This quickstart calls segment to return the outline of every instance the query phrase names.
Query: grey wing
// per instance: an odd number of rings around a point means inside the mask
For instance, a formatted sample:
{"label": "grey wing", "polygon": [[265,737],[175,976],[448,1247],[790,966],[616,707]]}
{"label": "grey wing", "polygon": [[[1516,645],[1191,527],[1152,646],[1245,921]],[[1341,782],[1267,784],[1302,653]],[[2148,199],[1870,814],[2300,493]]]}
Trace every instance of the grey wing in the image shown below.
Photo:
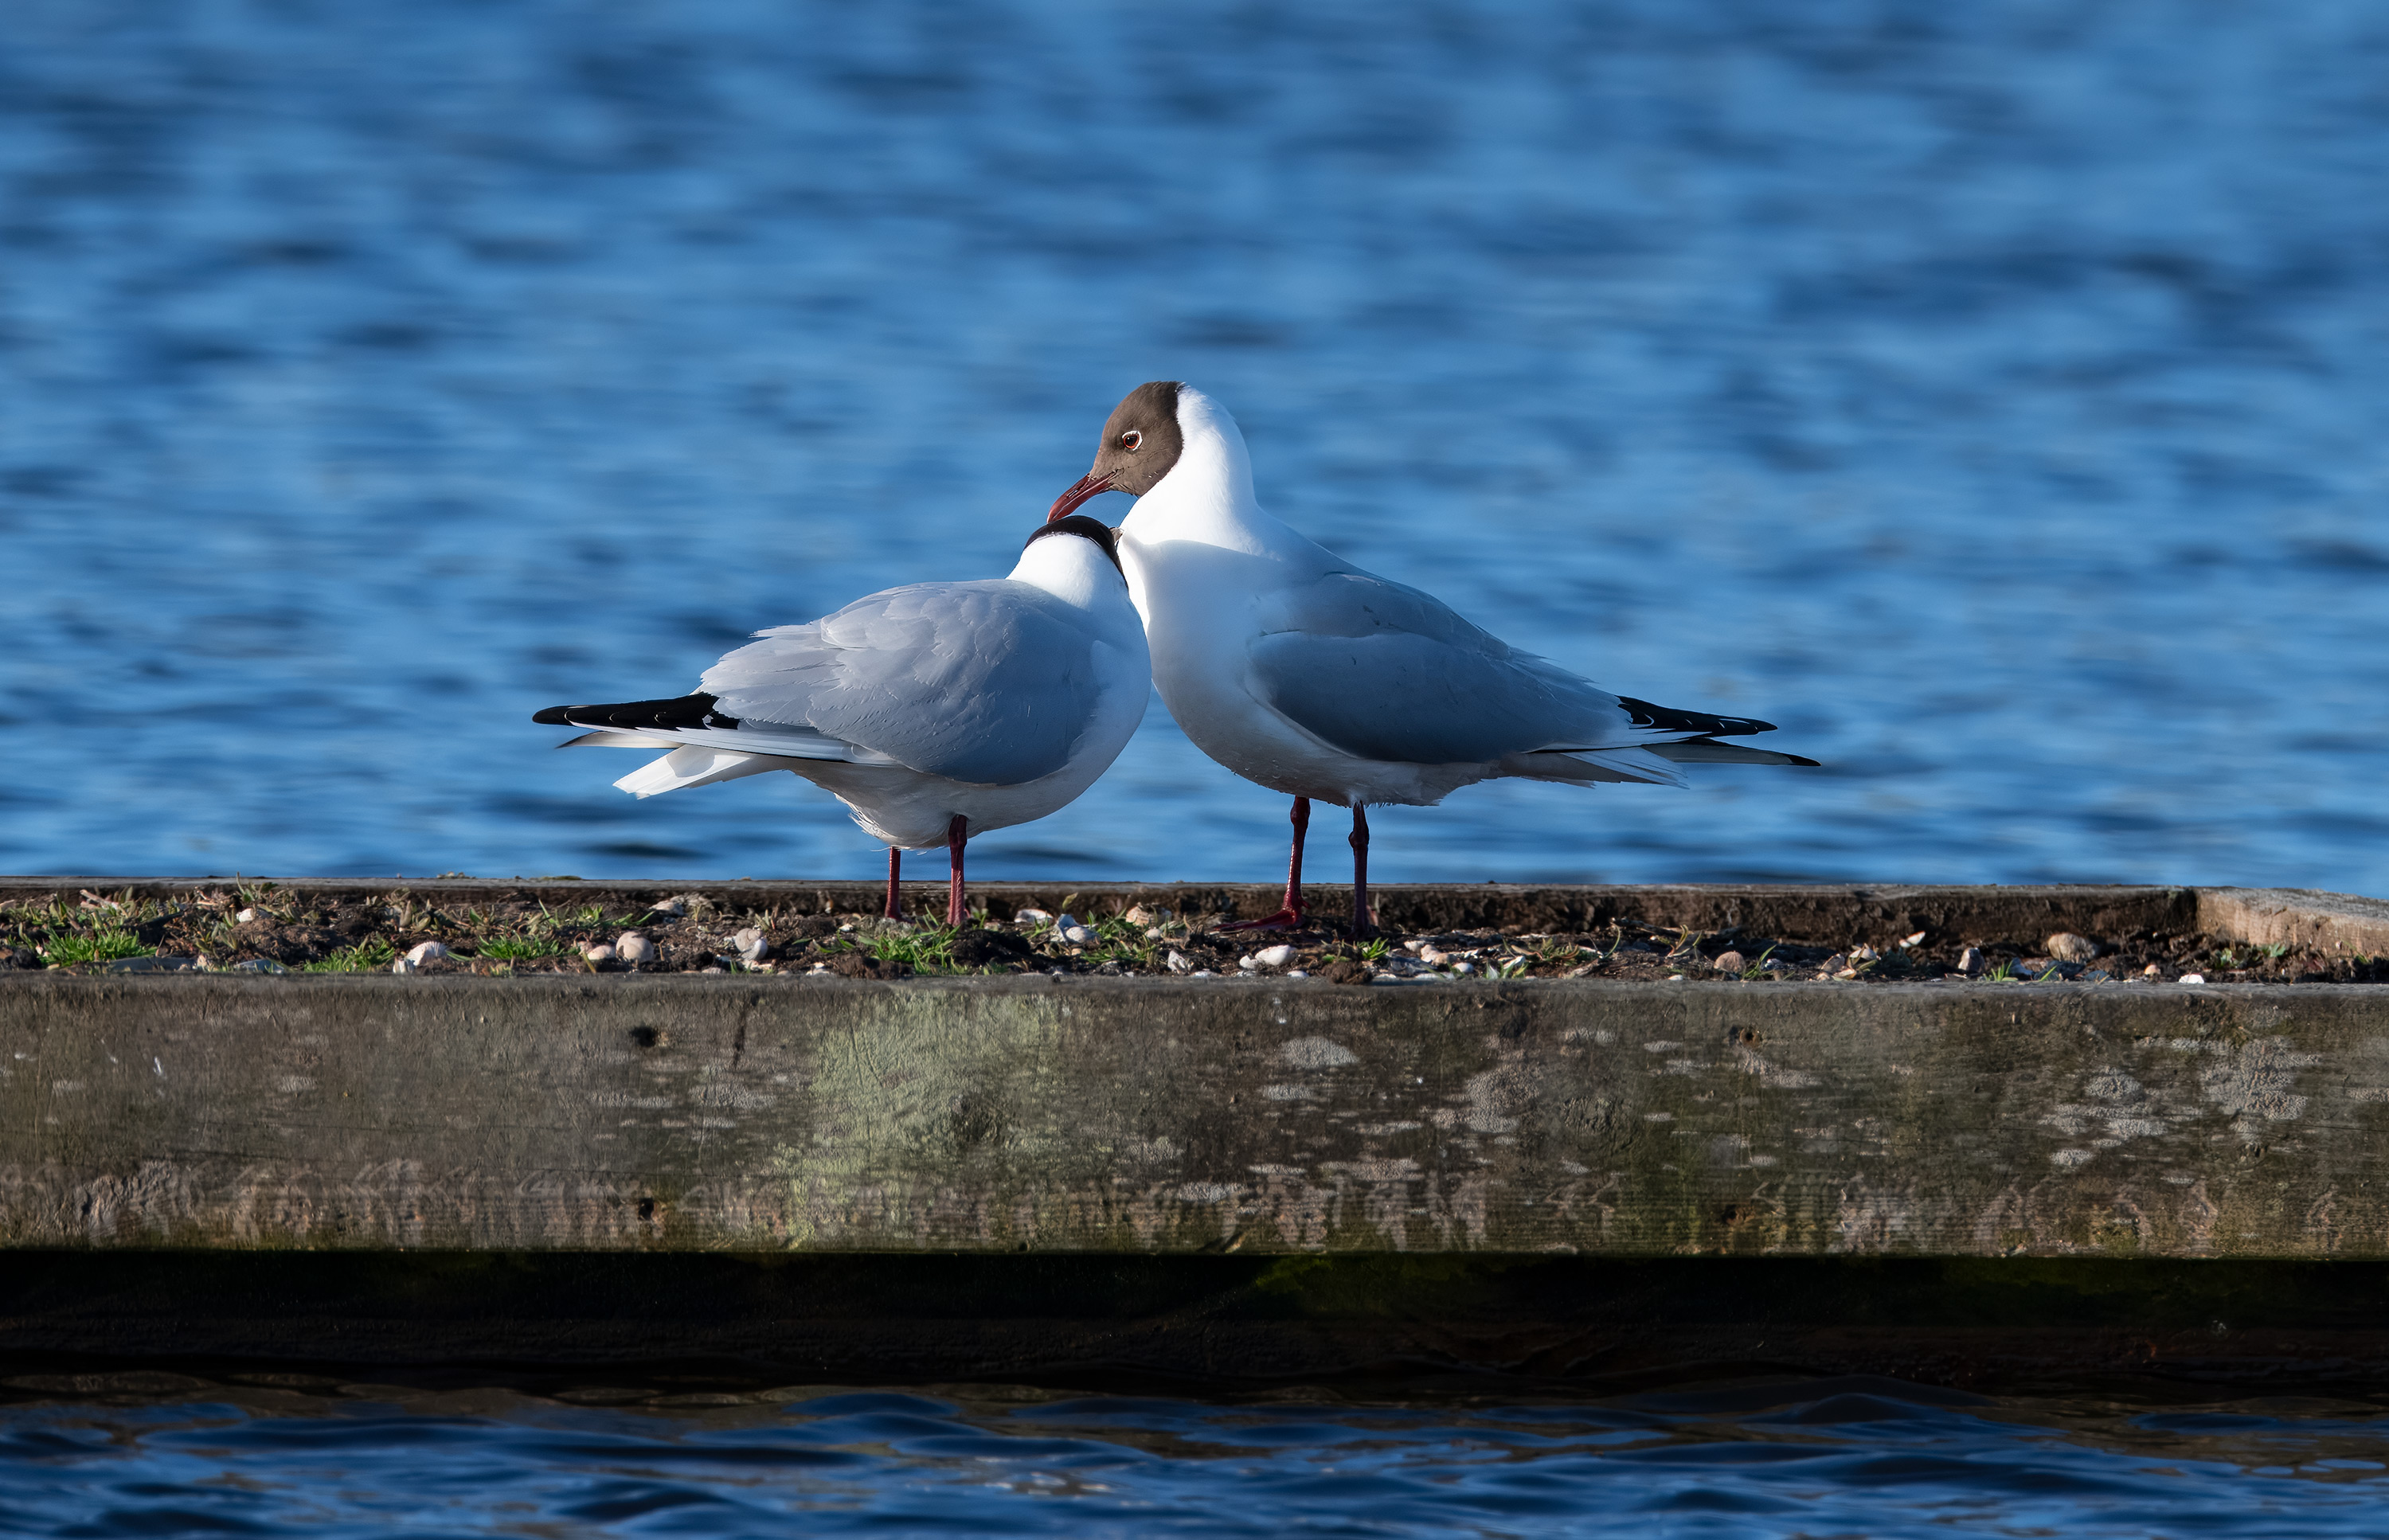
{"label": "grey wing", "polygon": [[1624,747],[1648,743],[1650,735],[1634,729],[1614,695],[1534,655],[1517,652],[1421,591],[1360,572],[1340,571],[1292,591],[1250,655],[1263,698],[1293,721],[1336,748],[1361,757],[1409,763],[1485,763],[1521,752]]}
{"label": "grey wing", "polygon": [[1095,708],[1098,693],[1092,642],[1060,602],[1025,583],[990,580],[905,586],[874,594],[811,624],[773,629],[720,660],[703,675],[702,688],[719,697],[721,710],[743,721],[803,727],[871,750],[915,770],[978,784],[1018,784],[1061,770]]}

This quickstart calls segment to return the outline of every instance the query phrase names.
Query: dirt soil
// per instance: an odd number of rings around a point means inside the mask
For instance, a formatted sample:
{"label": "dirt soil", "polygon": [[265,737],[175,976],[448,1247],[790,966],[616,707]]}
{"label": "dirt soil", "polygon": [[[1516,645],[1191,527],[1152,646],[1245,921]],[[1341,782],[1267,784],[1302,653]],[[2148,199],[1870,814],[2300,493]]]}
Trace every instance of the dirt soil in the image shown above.
{"label": "dirt soil", "polygon": [[76,973],[172,971],[530,973],[744,973],[862,977],[1039,973],[1121,976],[1311,976],[1351,985],[1528,978],[1875,982],[2183,979],[2262,984],[2389,982],[2389,958],[2326,958],[2185,933],[1985,941],[1920,933],[1901,943],[1681,931],[1625,923],[1588,934],[1531,932],[1517,927],[1412,934],[1390,931],[1358,946],[1325,923],[1296,932],[1220,932],[1224,916],[1130,909],[1121,914],[983,916],[960,930],[864,914],[727,909],[699,895],[659,896],[642,908],[556,908],[520,901],[441,909],[406,893],[305,895],[264,884],[161,900],[94,893],[0,904],[0,971],[57,969]]}

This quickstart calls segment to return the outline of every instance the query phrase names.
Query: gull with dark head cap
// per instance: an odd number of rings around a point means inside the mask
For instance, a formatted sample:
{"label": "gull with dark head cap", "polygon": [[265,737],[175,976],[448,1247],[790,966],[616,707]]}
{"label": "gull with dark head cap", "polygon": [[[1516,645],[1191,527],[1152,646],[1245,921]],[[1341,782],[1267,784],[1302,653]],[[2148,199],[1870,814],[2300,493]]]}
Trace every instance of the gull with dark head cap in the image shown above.
{"label": "gull with dark head cap", "polygon": [[697,694],[662,700],[545,708],[535,721],[587,730],[567,745],[668,749],[666,754],[614,784],[641,797],[784,769],[823,786],[846,804],[858,825],[889,846],[886,914],[897,919],[901,850],[946,846],[950,858],[947,923],[964,923],[964,846],[967,837],[1041,818],[1074,800],[1111,765],[1140,722],[1151,690],[1147,646],[1126,588],[1113,531],[1086,515],[1062,515],[1038,527],[1006,579],[912,584],[872,594],[816,621],[768,630],[705,671]]}
{"label": "gull with dark head cap", "polygon": [[1256,501],[1246,448],[1233,419],[1208,397],[1182,382],[1152,381],[1130,392],[1106,421],[1092,470],[1055,502],[1051,517],[1061,519],[1106,490],[1139,497],[1118,531],[1121,564],[1150,643],[1154,681],[1170,713],[1199,748],[1239,775],[1293,796],[1293,845],[1284,907],[1250,927],[1289,928],[1304,923],[1300,863],[1312,799],[1352,808],[1353,935],[1368,934],[1366,806],[1435,804],[1459,787],[1492,778],[1684,784],[1681,763],[1814,765],[1815,761],[1724,740],[1773,730],[1769,722],[1665,707],[1607,692],[1544,658],[1514,650],[1424,592],[1373,575],[1326,551],[1263,511]]}

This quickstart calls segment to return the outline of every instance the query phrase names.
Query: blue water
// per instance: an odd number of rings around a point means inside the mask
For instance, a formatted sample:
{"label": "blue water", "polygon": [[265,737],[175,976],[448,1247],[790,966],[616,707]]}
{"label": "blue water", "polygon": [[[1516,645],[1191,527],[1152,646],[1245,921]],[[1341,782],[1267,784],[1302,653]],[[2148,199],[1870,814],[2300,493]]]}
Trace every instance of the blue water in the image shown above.
{"label": "blue water", "polygon": [[[1780,0],[1503,6],[624,3],[15,0],[0,84],[0,871],[869,876],[878,854],[826,796],[782,776],[637,803],[607,787],[629,756],[552,752],[537,706],[677,693],[741,636],[899,581],[1002,572],[1123,390],[1150,376],[1194,379],[1239,414],[1272,509],[1378,571],[1429,588],[1505,636],[1639,696],[1769,717],[1826,771],[1707,770],[1695,790],[1488,786],[1375,821],[1380,879],[2086,879],[2281,884],[2389,893],[2389,9],[2334,0],[2205,6],[2050,0],[1962,6]],[[1284,808],[1194,753],[1158,706],[1113,774],[1067,813],[973,846],[985,874],[1267,880],[1280,867]]]}
{"label": "blue water", "polygon": [[982,1389],[935,1394],[793,1389],[758,1394],[592,1392],[555,1399],[505,1389],[421,1391],[326,1381],[274,1387],[151,1375],[16,1379],[0,1407],[0,1534],[59,1536],[301,1535],[335,1540],[401,1534],[786,1536],[791,1534],[1715,1536],[2246,1536],[2260,1540],[2378,1535],[2389,1489],[2389,1419],[2371,1403],[2280,1401],[2175,1407],[2092,1396],[1988,1399],[1868,1380],[1698,1389],[1581,1403],[1365,1403],[1303,1394],[1234,1404]]}

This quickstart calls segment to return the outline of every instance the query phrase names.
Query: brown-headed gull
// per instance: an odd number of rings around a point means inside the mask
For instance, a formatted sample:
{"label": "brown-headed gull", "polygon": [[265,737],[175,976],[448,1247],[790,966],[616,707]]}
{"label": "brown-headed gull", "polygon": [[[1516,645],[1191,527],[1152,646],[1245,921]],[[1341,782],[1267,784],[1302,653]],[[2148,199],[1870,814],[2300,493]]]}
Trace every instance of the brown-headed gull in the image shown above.
{"label": "brown-headed gull", "polygon": [[1720,741],[1773,730],[1769,722],[1667,708],[1608,693],[1544,658],[1514,650],[1426,593],[1360,570],[1264,512],[1256,501],[1246,443],[1228,412],[1191,386],[1169,381],[1141,385],[1109,416],[1092,471],[1058,498],[1049,516],[1059,520],[1106,490],[1138,498],[1118,533],[1125,575],[1150,644],[1155,682],[1168,708],[1196,746],[1239,775],[1293,796],[1293,841],[1284,906],[1273,916],[1235,928],[1285,928],[1302,923],[1301,859],[1311,799],[1351,808],[1354,859],[1353,935],[1367,935],[1367,805],[1433,805],[1459,787],[1493,778],[1683,784],[1682,762],[1814,765],[1814,760]]}
{"label": "brown-headed gull", "polygon": [[1147,643],[1127,589],[1113,531],[1089,516],[1067,516],[1041,525],[1005,579],[906,585],[872,594],[812,623],[768,629],[704,672],[698,692],[680,698],[542,709],[534,721],[591,730],[565,745],[663,748],[671,751],[614,784],[641,797],[778,770],[790,770],[835,794],[866,832],[889,846],[885,914],[897,919],[901,850],[946,846],[950,855],[949,925],[964,924],[964,846],[969,836],[1040,819],[1074,800],[1111,765],[1140,722],[1151,690]]}

